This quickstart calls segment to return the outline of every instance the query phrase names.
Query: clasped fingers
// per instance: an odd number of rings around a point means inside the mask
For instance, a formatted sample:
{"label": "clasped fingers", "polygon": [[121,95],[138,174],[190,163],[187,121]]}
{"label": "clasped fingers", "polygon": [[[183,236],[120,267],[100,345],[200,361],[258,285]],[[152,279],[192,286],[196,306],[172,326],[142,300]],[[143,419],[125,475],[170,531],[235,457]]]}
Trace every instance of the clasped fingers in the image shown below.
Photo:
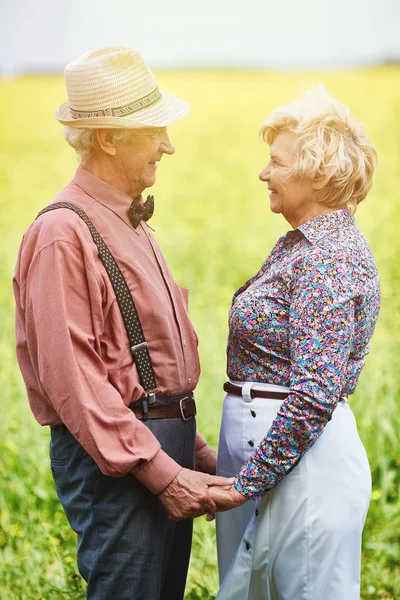
{"label": "clasped fingers", "polygon": [[247,501],[246,497],[237,491],[233,485],[232,485],[227,488],[226,486],[216,486],[210,487],[210,494],[215,503],[217,507],[217,512],[229,510],[238,506],[239,506]]}

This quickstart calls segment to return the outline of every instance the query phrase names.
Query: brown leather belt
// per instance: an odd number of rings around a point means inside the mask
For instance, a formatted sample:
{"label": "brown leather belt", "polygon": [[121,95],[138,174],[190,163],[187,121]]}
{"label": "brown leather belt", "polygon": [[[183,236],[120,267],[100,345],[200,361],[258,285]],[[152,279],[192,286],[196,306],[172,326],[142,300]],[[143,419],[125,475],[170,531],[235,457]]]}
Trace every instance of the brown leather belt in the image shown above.
{"label": "brown leather belt", "polygon": [[[152,405],[148,404],[147,399],[144,399],[133,402],[128,406],[139,420],[175,418],[180,418],[187,421],[194,416],[196,416],[196,405],[192,394],[183,396],[173,397],[173,401],[167,404],[157,405]],[[58,425],[51,425],[50,428],[52,429],[61,431],[63,435],[70,432],[64,424],[60,424]],[[146,418],[144,415],[143,405],[142,404],[143,400],[146,400]]]}
{"label": "brown leather belt", "polygon": [[[266,398],[271,399],[278,399],[283,400],[287,398],[289,394],[286,392],[271,391],[263,390],[259,390],[251,388],[250,392],[250,396],[252,399],[256,397]],[[242,387],[229,382],[225,382],[223,387],[224,391],[230,394],[242,396]]]}
{"label": "brown leather belt", "polygon": [[[196,415],[196,406],[194,398],[190,395],[187,395],[174,402],[171,402],[167,404],[157,405],[152,405],[148,404],[148,414],[145,416],[149,419],[181,418],[185,421]],[[139,420],[145,419],[143,406],[141,404],[141,400],[138,400],[130,405],[129,407],[134,413]]]}

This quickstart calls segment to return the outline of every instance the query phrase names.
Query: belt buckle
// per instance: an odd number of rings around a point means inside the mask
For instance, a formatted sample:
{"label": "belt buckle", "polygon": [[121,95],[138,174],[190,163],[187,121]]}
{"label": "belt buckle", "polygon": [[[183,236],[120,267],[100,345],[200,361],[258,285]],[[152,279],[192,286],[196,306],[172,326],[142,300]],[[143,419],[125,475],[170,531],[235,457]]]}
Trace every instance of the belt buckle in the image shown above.
{"label": "belt buckle", "polygon": [[179,400],[179,405],[181,416],[184,421],[187,421],[193,417],[195,415],[191,415],[188,417],[185,416],[184,411],[183,403],[186,401],[188,401],[192,398],[190,396],[186,396]]}

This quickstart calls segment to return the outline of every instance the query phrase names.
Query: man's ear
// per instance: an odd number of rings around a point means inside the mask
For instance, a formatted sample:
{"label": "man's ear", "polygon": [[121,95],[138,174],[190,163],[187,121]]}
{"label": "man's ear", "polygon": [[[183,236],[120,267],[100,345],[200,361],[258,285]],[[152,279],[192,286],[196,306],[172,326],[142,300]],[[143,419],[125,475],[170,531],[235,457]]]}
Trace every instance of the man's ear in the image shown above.
{"label": "man's ear", "polygon": [[111,156],[115,156],[117,151],[116,145],[113,139],[112,132],[106,129],[96,129],[96,141],[98,148],[105,152],[107,154]]}

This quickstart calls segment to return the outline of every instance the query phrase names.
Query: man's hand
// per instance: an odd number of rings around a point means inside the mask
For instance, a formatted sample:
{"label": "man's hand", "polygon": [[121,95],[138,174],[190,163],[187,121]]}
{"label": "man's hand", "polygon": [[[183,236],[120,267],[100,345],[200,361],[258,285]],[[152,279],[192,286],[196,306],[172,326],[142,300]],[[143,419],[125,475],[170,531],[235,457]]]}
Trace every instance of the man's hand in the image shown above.
{"label": "man's hand", "polygon": [[214,475],[216,474],[217,457],[217,452],[207,445],[205,445],[196,452],[196,462],[195,467],[196,471],[197,471]]}
{"label": "man's hand", "polygon": [[230,486],[235,480],[222,477],[217,477],[183,468],[177,476],[159,495],[159,499],[169,514],[170,518],[174,520],[178,520],[197,517],[207,513],[215,516],[216,505],[210,495],[209,489],[212,485],[216,490],[218,486]]}
{"label": "man's hand", "polygon": [[[248,500],[245,496],[238,492],[233,485],[220,487],[214,486],[210,487],[209,491],[212,498],[216,505],[217,512],[221,512],[233,509],[243,504]],[[215,518],[215,513],[213,514],[211,513],[207,515],[207,521],[211,521]]]}

